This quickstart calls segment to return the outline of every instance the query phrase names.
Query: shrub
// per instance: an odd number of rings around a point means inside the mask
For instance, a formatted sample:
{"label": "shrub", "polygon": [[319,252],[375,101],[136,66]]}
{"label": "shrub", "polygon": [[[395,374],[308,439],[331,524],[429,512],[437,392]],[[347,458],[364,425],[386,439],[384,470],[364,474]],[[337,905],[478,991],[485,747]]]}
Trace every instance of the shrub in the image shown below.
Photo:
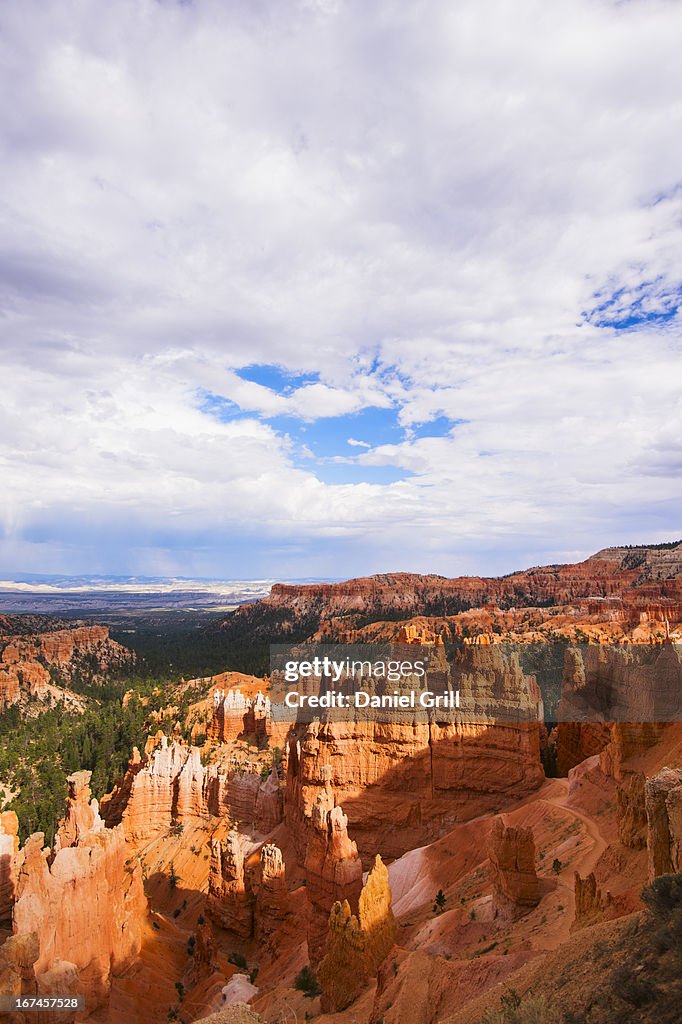
{"label": "shrub", "polygon": [[543,996],[535,996],[530,993],[521,998],[515,990],[511,989],[500,998],[501,1009],[497,1011],[488,1011],[484,1014],[481,1024],[559,1024],[560,1018],[558,1011],[553,1007],[548,1005]]}
{"label": "shrub", "polygon": [[228,962],[240,968],[245,969],[247,968],[247,961],[245,957],[242,953],[236,952],[232,952],[228,957]]}
{"label": "shrub", "polygon": [[433,910],[434,913],[442,913],[444,909],[446,902],[446,897],[442,889],[439,889],[434,899]]}
{"label": "shrub", "polygon": [[555,857],[552,864],[552,869],[554,873],[558,875],[561,871],[563,866],[561,860]]}
{"label": "shrub", "polygon": [[305,966],[296,977],[294,983],[295,989],[303,992],[305,996],[311,998],[319,995],[321,990],[315,973],[310,966]]}

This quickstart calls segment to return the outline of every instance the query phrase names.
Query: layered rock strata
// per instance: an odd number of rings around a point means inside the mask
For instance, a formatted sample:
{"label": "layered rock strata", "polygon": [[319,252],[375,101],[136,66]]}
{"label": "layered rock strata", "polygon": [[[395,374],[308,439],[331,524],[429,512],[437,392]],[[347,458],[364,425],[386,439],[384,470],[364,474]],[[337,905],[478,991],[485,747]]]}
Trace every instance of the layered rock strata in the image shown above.
{"label": "layered rock strata", "polygon": [[43,700],[49,694],[51,682],[50,668],[57,670],[67,683],[72,674],[80,668],[85,658],[93,659],[100,670],[117,663],[123,663],[131,660],[133,656],[126,648],[110,639],[108,626],[84,626],[71,629],[61,629],[50,632],[31,635],[0,637],[0,709],[20,701],[22,695]]}
{"label": "layered rock strata", "polygon": [[304,859],[315,802],[328,784],[347,813],[355,839],[368,867],[378,846],[391,858],[430,841],[457,822],[503,807],[538,788],[545,777],[540,760],[542,703],[536,680],[523,674],[517,657],[498,646],[472,646],[458,654],[452,678],[446,675],[443,683],[460,689],[472,711],[453,720],[402,715],[389,721],[366,716],[344,721],[316,720],[296,727],[286,749],[285,819],[297,843],[299,858]]}
{"label": "layered rock strata", "polygon": [[16,867],[15,856],[19,848],[18,829],[18,820],[14,811],[8,811],[0,814],[0,923],[8,922],[11,918],[16,880]]}

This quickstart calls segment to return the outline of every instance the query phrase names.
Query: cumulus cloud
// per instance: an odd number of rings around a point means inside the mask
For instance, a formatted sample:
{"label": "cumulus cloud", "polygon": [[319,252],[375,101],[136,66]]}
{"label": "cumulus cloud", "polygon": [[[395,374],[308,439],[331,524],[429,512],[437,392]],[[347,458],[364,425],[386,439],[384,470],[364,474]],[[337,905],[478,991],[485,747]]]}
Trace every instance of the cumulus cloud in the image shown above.
{"label": "cumulus cloud", "polygon": [[[619,4],[596,0],[465,0],[461,4],[271,0],[249,3],[76,0],[73,4],[27,0],[0,10],[0,175],[0,277],[3,402],[0,412],[2,479],[0,562],[7,568],[308,575],[409,568],[443,571],[508,570],[520,561],[571,558],[608,542],[667,539],[679,524],[681,217],[680,5],[656,0]],[[406,475],[395,483],[326,484],[314,456],[315,430],[341,417],[337,457],[359,469],[390,465]],[[391,445],[353,431],[352,416],[370,408],[394,414],[398,435]],[[246,380],[238,371],[251,364],[276,364],[300,381],[285,390]],[[305,446],[294,434],[292,421],[307,430]]]}

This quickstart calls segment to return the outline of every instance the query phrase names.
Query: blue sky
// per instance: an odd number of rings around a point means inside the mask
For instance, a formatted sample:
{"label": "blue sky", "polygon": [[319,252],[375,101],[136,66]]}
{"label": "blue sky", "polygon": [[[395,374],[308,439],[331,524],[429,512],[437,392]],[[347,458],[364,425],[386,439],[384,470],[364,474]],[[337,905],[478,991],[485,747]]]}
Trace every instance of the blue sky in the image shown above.
{"label": "blue sky", "polygon": [[506,572],[526,565],[578,559],[607,544],[665,540],[679,536],[682,465],[681,343],[682,151],[680,39],[682,6],[665,0],[519,0],[407,1],[271,0],[254,3],[28,0],[0,8],[0,366],[4,386],[0,417],[0,568],[4,572],[173,574],[221,577],[338,577],[401,569],[449,574]]}

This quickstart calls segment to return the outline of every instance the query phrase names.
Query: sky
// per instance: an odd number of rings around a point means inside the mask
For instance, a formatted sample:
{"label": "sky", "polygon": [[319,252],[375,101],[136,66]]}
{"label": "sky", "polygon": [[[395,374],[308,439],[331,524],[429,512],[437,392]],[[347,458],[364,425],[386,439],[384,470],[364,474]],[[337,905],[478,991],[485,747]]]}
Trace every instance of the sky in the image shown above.
{"label": "sky", "polygon": [[391,0],[7,0],[0,9],[0,565],[1,572],[122,573],[239,578],[347,577],[385,571],[498,574],[531,565],[577,560],[608,544],[668,541],[681,536],[682,458],[682,61],[682,4],[660,0]]}

